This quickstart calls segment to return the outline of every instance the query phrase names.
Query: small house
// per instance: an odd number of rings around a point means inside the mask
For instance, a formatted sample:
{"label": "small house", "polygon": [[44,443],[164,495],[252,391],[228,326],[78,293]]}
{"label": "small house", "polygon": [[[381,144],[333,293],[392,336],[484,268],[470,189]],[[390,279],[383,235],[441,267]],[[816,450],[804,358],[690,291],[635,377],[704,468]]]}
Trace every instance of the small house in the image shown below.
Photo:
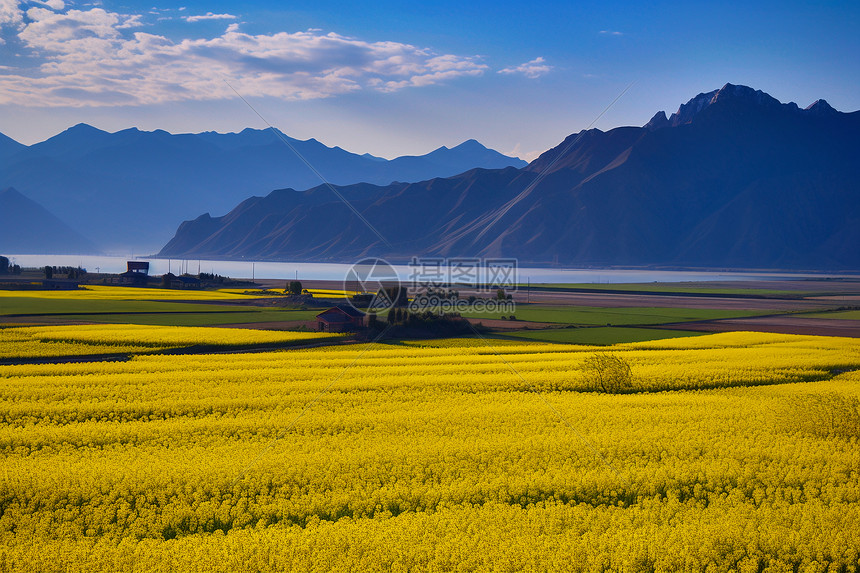
{"label": "small house", "polygon": [[170,288],[175,289],[200,289],[203,283],[197,278],[190,276],[182,275],[174,277],[170,282]]}
{"label": "small house", "polygon": [[136,286],[138,287],[147,286],[148,281],[149,263],[148,261],[127,261],[127,271],[119,275],[119,284],[126,286]]}
{"label": "small house", "polygon": [[132,273],[141,273],[145,275],[148,275],[150,264],[148,261],[127,261],[127,272]]}
{"label": "small house", "polygon": [[364,325],[364,313],[350,306],[343,305],[339,305],[322,312],[316,316],[319,332],[342,332],[360,330]]}

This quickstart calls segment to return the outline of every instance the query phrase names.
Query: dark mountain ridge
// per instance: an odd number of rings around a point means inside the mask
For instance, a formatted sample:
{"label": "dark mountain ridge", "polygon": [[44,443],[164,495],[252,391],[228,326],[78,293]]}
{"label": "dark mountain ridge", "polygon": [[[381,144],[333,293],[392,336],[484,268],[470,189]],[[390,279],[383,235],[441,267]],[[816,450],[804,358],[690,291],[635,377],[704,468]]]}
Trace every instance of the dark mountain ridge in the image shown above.
{"label": "dark mountain ridge", "polygon": [[0,135],[0,189],[12,185],[51,210],[62,214],[72,227],[86,230],[101,246],[114,247],[154,248],[168,239],[179,221],[205,210],[223,214],[248,195],[286,186],[303,189],[320,184],[320,179],[283,143],[282,137],[333,184],[349,184],[365,181],[380,184],[454,175],[478,166],[488,167],[525,166],[525,161],[503,155],[471,140],[450,149],[442,147],[422,156],[399,157],[393,160],[351,153],[338,147],[328,147],[313,139],[302,141],[268,130],[246,129],[238,133],[171,134],[162,130],[148,132],[133,128],[111,133],[80,123],[43,142],[28,147]]}
{"label": "dark mountain ridge", "polygon": [[521,263],[608,266],[659,265],[697,267],[783,269],[860,270],[860,133],[860,113],[839,113],[821,99],[804,110],[747,87],[731,85],[694,97],[668,118],[662,111],[643,127],[623,127],[604,132],[594,129],[574,134],[524,168],[476,169],[455,176],[408,184],[344,186],[338,189],[393,245],[388,248],[324,186],[305,191],[282,190],[244,201],[223,218],[202,217],[185,223],[160,253],[165,256],[349,261],[370,254],[404,261],[413,256],[502,256],[519,258]]}

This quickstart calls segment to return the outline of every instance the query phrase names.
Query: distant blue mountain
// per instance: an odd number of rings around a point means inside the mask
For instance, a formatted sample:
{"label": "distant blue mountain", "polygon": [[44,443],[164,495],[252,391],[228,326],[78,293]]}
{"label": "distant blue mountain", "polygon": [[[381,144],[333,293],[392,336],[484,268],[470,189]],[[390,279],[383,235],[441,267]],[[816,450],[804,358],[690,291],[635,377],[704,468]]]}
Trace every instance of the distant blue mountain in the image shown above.
{"label": "distant blue mountain", "polygon": [[285,189],[245,200],[223,217],[206,215],[184,222],[160,254],[171,257],[330,261],[349,262],[365,256],[381,256],[393,262],[409,261],[412,256],[455,257],[516,257],[520,263],[583,266],[658,266],[761,269],[860,270],[860,112],[842,113],[820,100],[804,109],[748,87],[727,84],[720,89],[695,96],[669,117],[661,111],[644,127],[620,127],[605,132],[595,129],[573,134],[524,168],[476,169],[452,177],[383,186],[351,185],[338,189],[387,240],[385,244],[324,186],[301,192]]}
{"label": "distant blue mountain", "polygon": [[69,227],[67,223],[61,220],[42,206],[26,197],[13,188],[0,191],[0,200],[2,219],[0,226],[0,253],[7,254],[95,254],[98,250],[91,241]]}
{"label": "distant blue mountain", "polygon": [[0,165],[6,157],[10,157],[26,148],[24,145],[0,133]]}
{"label": "distant blue mountain", "polygon": [[367,154],[361,156],[311,139],[303,141],[269,130],[246,129],[238,133],[171,134],[161,130],[146,132],[135,128],[109,133],[86,124],[79,124],[41,143],[25,146],[0,133],[0,188],[15,187],[89,236],[102,248],[155,249],[169,239],[179,222],[203,211],[225,213],[242,199],[278,188],[306,189],[320,184],[320,179],[283,143],[282,137],[332,184],[411,182],[454,175],[476,167],[495,168],[527,165],[523,160],[502,155],[471,139],[451,149],[444,146],[426,155],[387,160]]}

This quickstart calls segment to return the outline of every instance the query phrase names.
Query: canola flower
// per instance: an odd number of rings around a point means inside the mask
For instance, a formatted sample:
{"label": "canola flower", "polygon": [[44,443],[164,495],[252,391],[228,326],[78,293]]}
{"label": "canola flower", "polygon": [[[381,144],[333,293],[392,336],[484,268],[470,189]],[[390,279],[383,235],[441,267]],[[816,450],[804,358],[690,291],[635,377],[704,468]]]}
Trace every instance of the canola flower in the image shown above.
{"label": "canola flower", "polygon": [[120,353],[130,354],[194,346],[219,347],[233,347],[263,345],[286,345],[342,337],[338,334],[309,332],[273,331],[227,328],[164,326],[119,324],[115,325],[78,325],[23,327],[0,329],[0,359],[77,356]]}
{"label": "canola flower", "polygon": [[[851,426],[830,426],[828,403],[848,417],[860,394],[860,343],[854,339],[745,333],[726,334],[597,348],[532,343],[461,340],[319,348],[255,354],[140,356],[126,362],[0,366],[0,571],[246,571],[856,571],[860,565],[860,446]],[[620,356],[631,366],[635,391],[624,394],[589,392],[586,363],[598,351]]]}
{"label": "canola flower", "polygon": [[238,289],[212,290],[185,290],[97,285],[89,285],[76,290],[37,290],[29,291],[7,290],[0,290],[0,302],[5,298],[61,299],[84,300],[101,300],[105,301],[118,300],[168,300],[172,301],[195,300],[233,300],[245,298]]}
{"label": "canola flower", "polygon": [[331,289],[324,289],[310,288],[312,289],[307,289],[310,294],[317,296],[328,298],[349,298],[360,293],[360,291]]}
{"label": "canola flower", "polygon": [[[330,289],[309,288],[303,290],[312,295],[327,298],[348,298],[360,293],[357,291],[334,289]],[[283,289],[247,289],[230,288],[228,289],[217,289],[219,293],[242,295],[281,295],[284,293]]]}

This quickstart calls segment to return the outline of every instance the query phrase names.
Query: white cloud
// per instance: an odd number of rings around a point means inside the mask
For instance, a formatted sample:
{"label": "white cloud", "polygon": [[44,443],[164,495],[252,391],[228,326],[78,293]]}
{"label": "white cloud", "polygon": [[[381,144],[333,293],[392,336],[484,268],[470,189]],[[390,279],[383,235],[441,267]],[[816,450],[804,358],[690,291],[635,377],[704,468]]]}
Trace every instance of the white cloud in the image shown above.
{"label": "white cloud", "polygon": [[529,78],[537,78],[544,75],[552,70],[552,66],[546,64],[543,57],[538,57],[533,60],[514,67],[510,67],[499,70],[498,73],[503,74],[521,74]]}
{"label": "white cloud", "polygon": [[18,0],[0,0],[0,27],[7,26],[17,27],[23,24],[23,11],[20,9]]}
{"label": "white cloud", "polygon": [[63,10],[65,6],[65,2],[62,0],[36,0],[37,3],[47,6],[53,10],[58,11]]}
{"label": "white cloud", "polygon": [[599,33],[603,35],[621,36],[625,34],[619,31],[605,30],[600,30]]}
{"label": "white cloud", "polygon": [[236,96],[224,82],[225,78],[245,96],[268,96],[288,100],[323,98],[365,89],[387,92],[439,83],[460,77],[481,75],[488,67],[476,58],[434,53],[427,49],[396,42],[371,42],[316,30],[258,35],[242,33],[235,22],[222,34],[213,38],[172,40],[160,35],[128,29],[143,25],[140,15],[123,15],[97,8],[59,13],[40,7],[29,8],[26,23],[20,23],[17,35],[28,57],[42,62],[37,68],[0,69],[0,102],[41,107],[135,105],[232,98]]}
{"label": "white cloud", "polygon": [[[126,18],[122,23],[116,26],[116,29],[126,29],[130,28],[143,26],[143,22],[141,21],[142,15],[131,15]],[[164,18],[159,18],[160,21]]]}
{"label": "white cloud", "polygon": [[79,57],[86,57],[86,47],[99,43],[98,41],[120,37],[116,27],[122,25],[123,21],[118,14],[107,12],[100,8],[85,11],[71,10],[66,14],[54,12],[44,8],[32,7],[27,12],[27,17],[31,20],[18,35],[25,44],[40,52],[63,53],[68,54],[77,51],[72,48],[82,48]]}
{"label": "white cloud", "polygon": [[184,18],[187,22],[191,23],[199,21],[208,20],[231,19],[237,19],[237,16],[230,14],[225,13],[221,14],[213,14],[212,12],[208,12],[204,15],[200,15],[190,16]]}

